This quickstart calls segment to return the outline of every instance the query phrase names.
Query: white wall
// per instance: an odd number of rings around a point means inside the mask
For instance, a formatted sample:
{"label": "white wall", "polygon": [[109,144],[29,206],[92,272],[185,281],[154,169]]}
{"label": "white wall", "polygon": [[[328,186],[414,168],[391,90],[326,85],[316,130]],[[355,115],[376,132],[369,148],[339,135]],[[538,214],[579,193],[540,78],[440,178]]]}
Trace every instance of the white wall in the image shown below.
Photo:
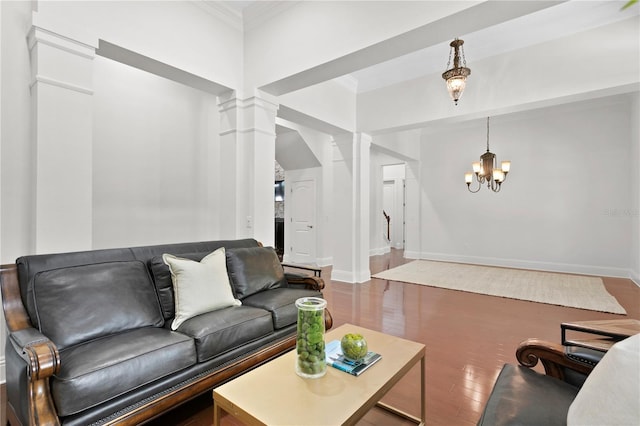
{"label": "white wall", "polygon": [[[32,249],[32,236],[33,232],[32,207],[33,197],[23,195],[28,194],[33,185],[28,165],[33,161],[32,146],[29,141],[30,111],[29,85],[30,81],[29,66],[29,53],[26,47],[26,34],[30,26],[31,3],[27,2],[0,2],[0,100],[0,264],[13,263],[17,256]],[[6,381],[5,362],[6,326],[2,310],[0,310],[0,382]]]}
{"label": "white wall", "polygon": [[207,12],[195,2],[185,1],[37,1],[36,24],[58,33],[93,45],[101,39],[207,79],[235,89],[241,87],[242,65],[242,32],[223,20]]}
{"label": "white wall", "polygon": [[282,104],[329,124],[352,132],[356,126],[356,95],[354,91],[336,81],[328,81],[323,83],[312,86],[280,96],[278,101]]}
{"label": "white wall", "polygon": [[219,196],[219,180],[216,173],[220,169],[217,102],[214,96],[98,56],[94,61],[94,87],[93,244],[95,248],[214,239],[218,232],[219,207],[215,201]]}
{"label": "white wall", "polygon": [[[201,166],[206,161],[215,163],[218,113],[214,98],[182,86],[119,66],[97,57],[93,68],[94,102],[95,111],[91,111],[95,144],[93,176],[96,180],[92,219],[97,221],[88,228],[96,239],[95,246],[120,246],[135,242],[142,244],[193,237],[207,238],[216,233],[215,207],[211,202],[218,180],[211,177],[213,169]],[[234,88],[241,83],[242,47],[242,32],[190,2],[53,2],[35,2],[34,24],[63,36],[96,46],[99,38],[197,75]],[[31,68],[26,38],[32,23],[31,2],[3,2],[2,48],[3,64],[3,121],[8,124],[2,128],[2,238],[0,254],[3,262],[13,262],[17,256],[34,252],[36,248],[35,212],[36,176],[34,143],[31,136],[30,87]],[[168,212],[163,212],[163,202],[175,200],[175,208]],[[140,160],[146,154],[162,157],[156,162]],[[171,156],[179,162],[173,170],[169,165]],[[195,176],[186,177],[188,169],[196,170]],[[126,221],[123,215],[128,208],[131,214]],[[61,67],[61,74],[75,72]],[[112,195],[118,203],[110,204],[108,200]],[[133,159],[129,151],[138,155]]]}
{"label": "white wall", "polygon": [[30,65],[29,53],[26,43],[26,37],[31,25],[31,4],[27,2],[0,2],[2,13],[1,33],[2,79],[2,132],[0,142],[0,148],[2,155],[0,166],[1,180],[0,194],[2,211],[0,229],[0,263],[12,263],[19,255],[32,252],[34,248],[34,196],[33,191],[35,183],[32,173],[35,160],[34,148],[30,138]]}
{"label": "white wall", "polygon": [[631,231],[631,236],[632,243],[630,251],[630,263],[631,277],[640,287],[640,165],[640,95],[637,93],[632,96],[629,112],[631,124],[630,128],[631,156],[630,160],[632,165],[630,172],[631,191],[632,191],[630,198],[631,202],[629,214],[632,222]]}
{"label": "white wall", "polygon": [[421,219],[422,233],[421,257],[425,258],[613,276],[628,276],[631,245],[631,218],[619,212],[631,208],[629,203],[632,186],[629,180],[630,160],[628,97],[624,96],[596,103],[592,102],[496,117],[491,120],[491,151],[497,154],[499,160],[512,160],[512,167],[501,192],[496,195],[484,188],[477,194],[468,193],[462,176],[485,150],[486,137],[485,120],[477,120],[470,124],[423,136],[422,179]]}
{"label": "white wall", "polygon": [[[4,349],[6,334],[7,330],[3,315],[3,310],[0,309],[0,382],[6,382]],[[2,91],[3,84],[2,77],[2,56],[0,53],[0,94]],[[0,136],[2,133],[2,106],[0,103]],[[0,224],[2,217],[2,201],[0,197]],[[0,28],[2,28],[2,7],[0,7]],[[0,144],[0,166],[2,163],[2,150]],[[4,413],[0,417],[0,421],[5,422]],[[2,43],[2,34],[0,30],[0,47]],[[2,176],[0,172],[0,188],[2,183]],[[2,238],[2,230],[0,226],[0,241]],[[1,251],[1,245],[0,247],[0,253]],[[0,297],[0,303],[1,301],[1,295]],[[1,252],[0,257],[1,259]]]}

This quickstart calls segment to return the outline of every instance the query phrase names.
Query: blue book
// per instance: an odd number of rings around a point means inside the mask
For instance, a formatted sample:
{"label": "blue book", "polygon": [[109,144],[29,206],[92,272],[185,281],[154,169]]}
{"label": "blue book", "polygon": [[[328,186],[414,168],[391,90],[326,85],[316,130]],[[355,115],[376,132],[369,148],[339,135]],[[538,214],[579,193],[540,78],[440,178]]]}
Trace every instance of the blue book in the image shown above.
{"label": "blue book", "polygon": [[375,352],[369,351],[362,360],[357,362],[351,361],[345,358],[342,352],[339,340],[334,340],[327,343],[325,348],[326,360],[327,364],[337,369],[358,377],[361,374],[375,363],[381,359],[381,355]]}

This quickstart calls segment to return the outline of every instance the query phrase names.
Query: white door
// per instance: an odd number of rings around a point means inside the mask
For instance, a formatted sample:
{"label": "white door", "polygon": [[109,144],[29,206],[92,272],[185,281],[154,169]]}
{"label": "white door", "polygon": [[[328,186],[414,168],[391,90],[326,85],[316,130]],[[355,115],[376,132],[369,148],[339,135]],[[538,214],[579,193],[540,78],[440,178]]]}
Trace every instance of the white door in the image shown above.
{"label": "white door", "polygon": [[297,180],[292,182],[290,193],[290,203],[291,221],[290,226],[290,253],[292,262],[301,263],[316,263],[316,222],[315,214],[316,210],[315,181],[310,179],[308,180]]}

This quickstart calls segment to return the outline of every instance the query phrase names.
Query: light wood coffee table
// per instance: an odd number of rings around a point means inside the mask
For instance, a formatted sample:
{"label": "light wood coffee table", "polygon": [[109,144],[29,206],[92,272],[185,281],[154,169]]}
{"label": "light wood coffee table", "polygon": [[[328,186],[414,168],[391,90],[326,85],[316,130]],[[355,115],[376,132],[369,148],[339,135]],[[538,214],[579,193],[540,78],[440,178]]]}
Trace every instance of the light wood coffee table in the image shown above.
{"label": "light wood coffee table", "polygon": [[[214,406],[214,425],[219,426],[223,410],[248,425],[353,425],[376,405],[421,425],[425,425],[425,345],[349,324],[345,324],[327,332],[324,341],[339,340],[345,333],[360,333],[366,338],[370,350],[380,353],[383,358],[359,376],[353,376],[329,366],[324,377],[316,379],[303,379],[295,373],[296,351],[291,351],[213,390]],[[379,401],[419,360],[420,364],[421,411],[419,418],[384,404]]]}

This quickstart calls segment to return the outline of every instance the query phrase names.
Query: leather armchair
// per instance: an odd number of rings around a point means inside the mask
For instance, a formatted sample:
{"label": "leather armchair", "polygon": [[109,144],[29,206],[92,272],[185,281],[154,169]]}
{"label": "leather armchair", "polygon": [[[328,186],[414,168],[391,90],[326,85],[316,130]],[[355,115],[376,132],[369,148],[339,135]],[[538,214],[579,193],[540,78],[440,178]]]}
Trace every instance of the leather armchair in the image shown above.
{"label": "leather armchair", "polygon": [[[604,353],[584,348],[565,346],[537,339],[528,339],[519,345],[516,352],[516,357],[520,365],[505,364],[498,377],[483,413],[477,424],[490,426],[513,425],[566,425],[568,409],[588,376],[601,359]],[[545,374],[538,373],[532,369],[540,362],[545,370]]]}

